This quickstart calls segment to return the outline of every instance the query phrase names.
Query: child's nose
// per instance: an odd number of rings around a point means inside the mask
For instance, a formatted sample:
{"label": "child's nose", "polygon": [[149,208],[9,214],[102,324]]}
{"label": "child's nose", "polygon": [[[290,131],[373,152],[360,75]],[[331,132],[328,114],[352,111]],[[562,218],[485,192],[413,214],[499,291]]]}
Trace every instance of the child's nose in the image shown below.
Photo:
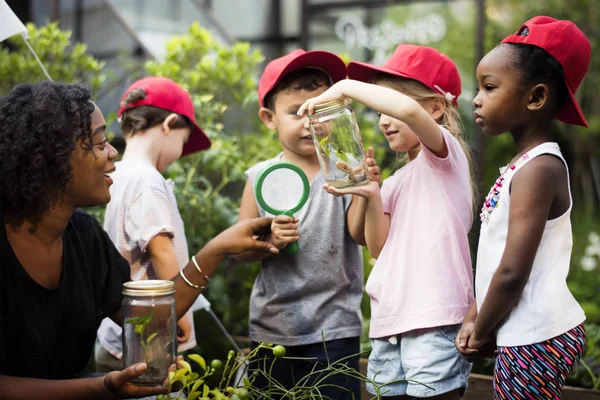
{"label": "child's nose", "polygon": [[386,127],[390,125],[391,121],[389,117],[386,115],[381,113],[379,121],[379,125],[382,127]]}
{"label": "child's nose", "polygon": [[476,108],[478,108],[482,105],[481,104],[479,96],[479,91],[475,97],[474,97],[472,101],[472,105]]}

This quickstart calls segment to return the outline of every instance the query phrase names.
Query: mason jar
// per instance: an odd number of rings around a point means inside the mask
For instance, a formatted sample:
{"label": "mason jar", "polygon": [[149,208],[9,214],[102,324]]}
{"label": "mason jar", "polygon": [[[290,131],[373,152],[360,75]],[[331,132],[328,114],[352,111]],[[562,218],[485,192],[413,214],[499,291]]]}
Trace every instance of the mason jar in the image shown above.
{"label": "mason jar", "polygon": [[314,114],[309,115],[309,128],[313,138],[321,168],[327,183],[335,188],[342,188],[365,183],[369,180],[363,143],[354,112],[350,106],[351,99],[345,99],[326,102],[315,106]]}
{"label": "mason jar", "polygon": [[137,363],[143,362],[147,364],[147,372],[131,381],[139,385],[161,385],[168,375],[168,370],[175,360],[177,343],[176,336],[176,309],[174,295],[175,291],[174,282],[165,280],[141,280],[124,283],[123,288],[122,313],[123,319],[123,363],[125,368]]}

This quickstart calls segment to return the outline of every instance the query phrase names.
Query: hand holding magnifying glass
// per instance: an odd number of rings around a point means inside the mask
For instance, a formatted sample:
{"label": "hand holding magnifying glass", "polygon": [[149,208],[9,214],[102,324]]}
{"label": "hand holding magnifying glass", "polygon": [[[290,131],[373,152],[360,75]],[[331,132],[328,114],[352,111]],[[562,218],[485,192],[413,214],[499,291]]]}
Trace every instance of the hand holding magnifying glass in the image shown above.
{"label": "hand holding magnifying glass", "polygon": [[[276,216],[272,227],[279,232],[272,232],[290,243],[284,248],[289,255],[296,255],[299,249],[298,240],[290,242],[288,240],[297,238],[297,220],[293,215],[303,207],[308,199],[310,191],[310,185],[307,177],[300,167],[294,164],[286,162],[278,162],[270,165],[260,172],[255,183],[255,192],[258,203],[267,212]],[[292,217],[291,221],[283,216]]]}

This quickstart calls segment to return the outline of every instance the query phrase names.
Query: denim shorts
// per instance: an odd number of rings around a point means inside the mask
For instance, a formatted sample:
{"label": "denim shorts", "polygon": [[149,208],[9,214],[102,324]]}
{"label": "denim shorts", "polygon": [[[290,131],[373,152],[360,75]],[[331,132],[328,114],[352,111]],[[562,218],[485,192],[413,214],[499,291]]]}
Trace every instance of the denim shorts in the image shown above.
{"label": "denim shorts", "polygon": [[[459,389],[462,397],[466,389],[471,365],[457,350],[454,342],[461,325],[454,325],[415,330],[403,333],[388,339],[372,339],[372,349],[369,359],[367,376],[379,385],[401,380],[402,382],[391,383],[380,389],[380,394],[384,396],[395,396],[406,395],[418,397],[432,397]],[[373,395],[377,394],[373,385],[366,383],[367,390]]]}

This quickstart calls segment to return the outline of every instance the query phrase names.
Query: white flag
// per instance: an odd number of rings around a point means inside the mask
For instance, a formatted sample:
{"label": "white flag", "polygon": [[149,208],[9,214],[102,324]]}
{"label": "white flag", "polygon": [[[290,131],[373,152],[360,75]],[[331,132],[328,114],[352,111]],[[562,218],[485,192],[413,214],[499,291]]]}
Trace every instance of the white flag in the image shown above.
{"label": "white flag", "polygon": [[19,19],[11,9],[8,5],[5,0],[0,0],[0,42],[12,36],[17,34],[21,34],[24,38],[28,38],[28,32],[26,27]]}

